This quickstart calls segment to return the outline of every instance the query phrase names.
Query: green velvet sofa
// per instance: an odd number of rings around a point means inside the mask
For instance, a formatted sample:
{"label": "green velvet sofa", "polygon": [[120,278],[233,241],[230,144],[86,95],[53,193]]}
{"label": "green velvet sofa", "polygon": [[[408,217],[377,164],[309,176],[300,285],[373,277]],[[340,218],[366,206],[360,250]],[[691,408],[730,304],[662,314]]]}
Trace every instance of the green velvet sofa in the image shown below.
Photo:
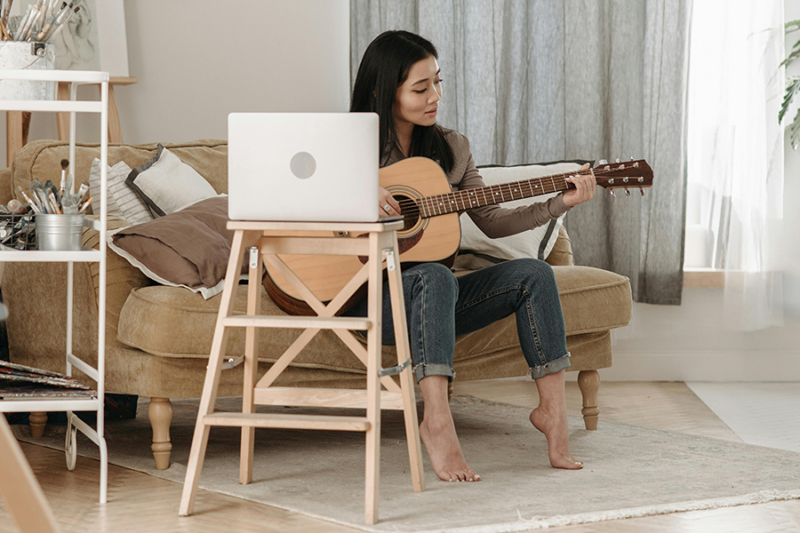
{"label": "green velvet sofa", "polygon": [[[156,285],[125,260],[109,250],[107,277],[106,355],[106,391],[151,397],[149,413],[154,435],[152,448],[158,468],[169,467],[171,398],[200,397],[220,296],[206,300],[186,289]],[[610,272],[574,265],[570,241],[563,227],[555,247],[546,260],[554,267],[565,317],[568,349],[572,355],[570,371],[578,371],[587,429],[597,429],[597,393],[600,383],[597,370],[612,365],[610,330],[629,324],[632,303],[628,278]],[[66,326],[66,264],[8,263],[1,288],[10,313],[7,323],[11,361],[56,371],[64,370],[64,333]],[[528,370],[516,337],[515,317],[511,316],[484,329],[457,339],[454,367],[459,381],[526,376]],[[321,331],[279,380],[281,386],[364,388],[364,367],[330,331]],[[68,144],[56,141],[31,142],[18,152],[11,168],[0,171],[0,202],[20,197],[17,186],[26,189],[34,177],[44,181],[60,174],[60,160],[68,157]],[[98,264],[75,263],[74,352],[85,360],[96,361]],[[206,140],[165,146],[207,179],[218,193],[227,192],[227,145],[225,141]],[[298,330],[273,330],[260,334],[259,370],[262,375],[298,334]],[[157,144],[133,145],[110,145],[107,162],[125,161],[133,168],[155,156]],[[92,159],[99,156],[98,144],[79,144],[76,153],[76,181],[87,180]],[[232,396],[242,395],[242,366],[224,371],[218,394]],[[231,332],[227,349],[232,356],[244,353],[244,330]],[[262,312],[282,314],[262,289]],[[244,313],[247,287],[242,285],[236,299],[236,310]],[[383,348],[384,367],[396,364],[394,347]],[[98,246],[98,233],[87,229],[83,238],[85,246]],[[127,225],[126,221],[110,216],[109,230]]]}

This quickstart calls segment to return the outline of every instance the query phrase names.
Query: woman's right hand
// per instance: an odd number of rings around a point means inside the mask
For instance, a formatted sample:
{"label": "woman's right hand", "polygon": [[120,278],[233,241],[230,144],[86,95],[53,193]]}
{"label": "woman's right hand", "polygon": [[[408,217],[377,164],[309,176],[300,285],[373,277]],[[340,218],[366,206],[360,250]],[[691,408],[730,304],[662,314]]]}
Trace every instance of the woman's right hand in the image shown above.
{"label": "woman's right hand", "polygon": [[385,188],[379,186],[379,203],[381,215],[381,218],[401,215],[401,209],[399,204]]}

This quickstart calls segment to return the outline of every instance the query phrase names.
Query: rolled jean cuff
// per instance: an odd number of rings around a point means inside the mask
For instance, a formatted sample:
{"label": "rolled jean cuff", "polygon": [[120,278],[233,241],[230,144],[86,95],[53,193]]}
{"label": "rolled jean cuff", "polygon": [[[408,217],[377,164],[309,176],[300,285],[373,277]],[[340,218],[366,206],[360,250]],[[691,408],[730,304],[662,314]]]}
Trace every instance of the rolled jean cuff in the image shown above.
{"label": "rolled jean cuff", "polygon": [[556,373],[570,367],[570,354],[569,351],[566,355],[540,366],[532,367],[529,370],[532,379],[538,379],[550,374]]}
{"label": "rolled jean cuff", "polygon": [[455,376],[455,372],[450,366],[441,364],[428,364],[422,363],[417,365],[413,369],[417,382],[426,377],[437,375],[447,376],[449,383],[453,381]]}

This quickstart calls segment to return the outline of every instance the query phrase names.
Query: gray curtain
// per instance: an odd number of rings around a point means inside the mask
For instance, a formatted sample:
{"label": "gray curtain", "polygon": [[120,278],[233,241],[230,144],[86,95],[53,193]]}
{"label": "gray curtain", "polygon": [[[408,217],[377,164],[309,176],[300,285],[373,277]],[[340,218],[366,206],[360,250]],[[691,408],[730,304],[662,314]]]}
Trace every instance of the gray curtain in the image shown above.
{"label": "gray curtain", "polygon": [[630,198],[618,192],[616,200],[601,189],[593,200],[570,211],[566,224],[572,240],[576,263],[611,270],[630,277],[635,301],[660,304],[681,303],[686,177],[684,132],[690,0],[351,0],[351,51],[352,81],[364,51],[373,38],[387,29],[407,29],[430,39],[439,50],[444,92],[440,108],[440,124],[468,135],[477,164],[508,165],[570,159],[646,159],[655,171],[654,185],[642,198],[637,190]]}

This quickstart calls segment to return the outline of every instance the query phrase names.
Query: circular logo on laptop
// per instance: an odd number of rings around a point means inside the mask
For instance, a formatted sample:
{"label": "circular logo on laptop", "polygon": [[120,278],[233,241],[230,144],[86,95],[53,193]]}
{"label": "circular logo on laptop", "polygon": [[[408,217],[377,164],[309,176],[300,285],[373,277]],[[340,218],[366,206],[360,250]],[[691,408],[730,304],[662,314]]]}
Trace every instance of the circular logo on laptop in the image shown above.
{"label": "circular logo on laptop", "polygon": [[293,156],[290,163],[290,167],[293,174],[300,179],[306,179],[312,176],[316,169],[316,162],[313,156],[306,152],[299,152]]}

